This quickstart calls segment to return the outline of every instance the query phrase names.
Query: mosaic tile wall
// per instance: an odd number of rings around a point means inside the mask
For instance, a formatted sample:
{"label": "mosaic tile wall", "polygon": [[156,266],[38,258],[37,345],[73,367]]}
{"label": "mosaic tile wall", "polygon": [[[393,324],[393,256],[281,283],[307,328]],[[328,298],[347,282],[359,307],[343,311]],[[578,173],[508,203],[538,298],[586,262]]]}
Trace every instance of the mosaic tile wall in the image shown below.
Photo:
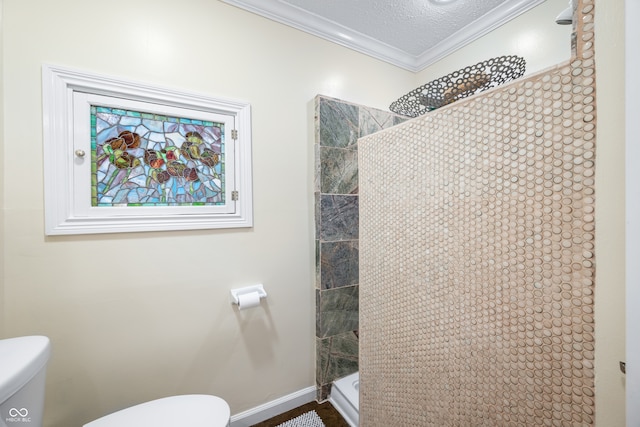
{"label": "mosaic tile wall", "polygon": [[315,98],[316,160],[315,183],[316,213],[316,340],[317,362],[316,381],[318,389],[317,400],[322,401],[327,399],[333,381],[358,370],[359,265],[359,212],[357,142],[358,138],[392,126],[407,119],[391,113],[349,103],[336,99],[319,96]]}
{"label": "mosaic tile wall", "polygon": [[595,89],[593,51],[593,0],[581,1],[573,60],[558,67],[429,113],[398,126],[359,140],[360,192],[360,412],[361,426],[594,426],[594,215]]}

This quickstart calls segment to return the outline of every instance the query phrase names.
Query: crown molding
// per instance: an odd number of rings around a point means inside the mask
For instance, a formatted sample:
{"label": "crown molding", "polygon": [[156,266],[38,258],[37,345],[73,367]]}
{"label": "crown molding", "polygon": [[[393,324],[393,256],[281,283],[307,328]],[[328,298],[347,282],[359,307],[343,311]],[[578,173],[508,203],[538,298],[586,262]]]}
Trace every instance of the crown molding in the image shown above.
{"label": "crown molding", "polygon": [[279,1],[249,0],[222,0],[223,2],[259,15],[343,46],[388,63],[413,72],[420,71],[458,49],[491,31],[532,8],[544,2],[546,0],[508,0],[481,18],[473,22],[432,48],[417,56],[411,54],[341,25],[335,22],[295,6]]}
{"label": "crown molding", "polygon": [[292,5],[278,1],[250,0],[220,0],[226,3],[259,15],[335,43],[400,67],[410,69],[415,62],[416,58],[408,55],[405,51],[396,48],[330,20]]}

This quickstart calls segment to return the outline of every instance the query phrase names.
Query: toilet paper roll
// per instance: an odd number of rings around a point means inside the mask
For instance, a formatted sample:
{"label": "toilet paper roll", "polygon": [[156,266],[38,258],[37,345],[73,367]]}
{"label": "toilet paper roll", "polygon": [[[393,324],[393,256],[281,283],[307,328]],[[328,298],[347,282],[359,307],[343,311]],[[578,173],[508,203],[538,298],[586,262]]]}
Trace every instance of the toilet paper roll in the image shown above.
{"label": "toilet paper roll", "polygon": [[260,305],[260,296],[258,292],[249,292],[251,293],[242,294],[238,295],[238,302],[239,310],[243,310],[249,308],[255,307]]}

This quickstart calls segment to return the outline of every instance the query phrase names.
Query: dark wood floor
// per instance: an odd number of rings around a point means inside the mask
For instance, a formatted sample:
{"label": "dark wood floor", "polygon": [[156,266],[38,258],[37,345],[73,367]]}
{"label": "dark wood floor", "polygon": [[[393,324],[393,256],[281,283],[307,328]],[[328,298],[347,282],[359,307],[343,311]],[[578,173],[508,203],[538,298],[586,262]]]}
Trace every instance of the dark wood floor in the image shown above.
{"label": "dark wood floor", "polygon": [[274,427],[302,414],[314,410],[319,415],[326,427],[349,427],[348,423],[343,418],[337,410],[328,402],[320,404],[314,401],[277,416],[270,419],[254,425],[251,427]]}

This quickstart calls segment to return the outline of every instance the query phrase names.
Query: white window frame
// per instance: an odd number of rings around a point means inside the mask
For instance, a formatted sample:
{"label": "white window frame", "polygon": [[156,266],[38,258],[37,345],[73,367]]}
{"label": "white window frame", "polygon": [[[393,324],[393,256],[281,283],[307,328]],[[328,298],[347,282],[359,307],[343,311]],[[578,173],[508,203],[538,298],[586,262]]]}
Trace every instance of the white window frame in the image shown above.
{"label": "white window frame", "polygon": [[[252,227],[251,120],[250,104],[242,101],[215,98],[67,68],[45,64],[43,68],[43,115],[45,222],[45,235],[58,235],[177,230]],[[92,102],[105,106],[128,108],[153,113],[225,122],[225,206],[186,206],[92,207],[90,201],[91,167],[90,163],[89,108]]]}

